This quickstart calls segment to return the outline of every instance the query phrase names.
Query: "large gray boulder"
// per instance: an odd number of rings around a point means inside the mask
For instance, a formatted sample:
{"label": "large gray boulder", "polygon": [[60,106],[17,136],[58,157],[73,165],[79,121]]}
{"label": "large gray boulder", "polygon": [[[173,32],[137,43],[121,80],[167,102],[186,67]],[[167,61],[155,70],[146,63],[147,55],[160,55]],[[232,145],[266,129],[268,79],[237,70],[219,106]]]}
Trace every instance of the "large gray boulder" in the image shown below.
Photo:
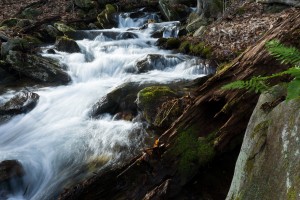
{"label": "large gray boulder", "polygon": [[27,77],[36,81],[45,83],[62,84],[66,84],[70,82],[70,78],[68,74],[62,70],[61,66],[55,61],[51,59],[32,54],[28,54],[17,51],[9,51],[9,53],[6,57],[6,62],[10,64],[9,70],[12,70],[18,73],[19,75]]}
{"label": "large gray boulder", "polygon": [[256,0],[256,2],[262,3],[266,3],[270,4],[277,3],[284,4],[297,7],[300,7],[300,0]]}
{"label": "large gray boulder", "polygon": [[299,199],[300,195],[300,134],[300,98],[286,102],[281,102],[285,91],[278,87],[271,93],[261,95],[249,122],[239,156],[236,164],[235,171],[230,190],[226,199],[229,200],[235,199],[252,200],[280,200],[284,199],[293,200]]}

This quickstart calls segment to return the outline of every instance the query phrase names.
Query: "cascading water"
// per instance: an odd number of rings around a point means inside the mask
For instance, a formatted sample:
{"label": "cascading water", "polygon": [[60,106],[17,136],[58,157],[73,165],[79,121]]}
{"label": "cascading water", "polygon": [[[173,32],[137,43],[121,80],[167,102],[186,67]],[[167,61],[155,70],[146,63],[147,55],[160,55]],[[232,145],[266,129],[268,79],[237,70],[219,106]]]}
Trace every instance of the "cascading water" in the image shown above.
{"label": "cascading water", "polygon": [[[173,28],[177,22],[154,24],[145,29],[128,31],[123,27],[134,23],[128,23],[128,16],[124,18],[120,17],[120,28],[97,31],[83,31],[87,36],[91,34],[95,37],[88,37],[77,41],[81,49],[81,53],[70,53],[58,52],[54,55],[43,53],[47,57],[52,57],[67,65],[68,72],[72,78],[72,84],[65,86],[30,89],[39,94],[40,98],[38,104],[30,113],[18,115],[6,123],[0,126],[0,161],[15,159],[21,162],[25,170],[24,186],[15,192],[9,199],[26,199],[30,200],[53,199],[62,189],[70,184],[69,179],[73,183],[86,175],[86,172],[92,173],[94,168],[105,167],[110,167],[134,156],[145,146],[145,137],[148,137],[141,122],[133,121],[114,120],[113,116],[107,115],[103,116],[98,119],[91,119],[89,115],[92,105],[109,92],[121,84],[127,82],[152,82],[165,83],[182,79],[193,79],[207,73],[205,66],[198,64],[196,59],[185,55],[168,56],[172,52],[158,49],[154,44],[156,40],[150,37],[154,27],[163,28],[165,33],[169,31],[168,27]],[[132,68],[134,72],[136,62],[150,54],[161,54],[164,58],[164,65],[144,73],[130,73]],[[3,95],[0,100],[3,102],[15,92],[11,91]],[[138,20],[131,20],[139,25],[145,22],[145,17]]]}

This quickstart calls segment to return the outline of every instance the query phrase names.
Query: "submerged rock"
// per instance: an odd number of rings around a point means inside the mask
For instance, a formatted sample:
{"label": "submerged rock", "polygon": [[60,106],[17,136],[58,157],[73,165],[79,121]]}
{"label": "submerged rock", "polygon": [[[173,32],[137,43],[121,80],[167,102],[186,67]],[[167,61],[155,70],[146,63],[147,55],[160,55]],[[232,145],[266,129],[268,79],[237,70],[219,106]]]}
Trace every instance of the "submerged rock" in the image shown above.
{"label": "submerged rock", "polygon": [[73,40],[69,38],[65,37],[61,37],[59,38],[58,38],[55,44],[55,48],[59,51],[62,51],[70,53],[75,53],[80,52],[80,48],[76,42],[76,41]]}
{"label": "submerged rock", "polygon": [[146,57],[136,62],[135,67],[138,73],[144,73],[155,69],[160,70],[162,70],[168,67],[172,67],[178,64],[179,63],[184,61],[184,58],[174,55],[168,55],[152,54],[148,54]]}
{"label": "submerged rock", "polygon": [[7,199],[8,194],[13,194],[19,190],[24,187],[23,181],[22,177],[26,174],[23,167],[19,161],[15,160],[6,160],[1,162],[0,163],[0,198]]}
{"label": "submerged rock", "polygon": [[0,123],[2,120],[2,122],[7,120],[16,115],[30,112],[37,104],[39,99],[39,95],[35,93],[29,92],[20,92],[20,93],[16,95],[7,102],[4,105],[0,106]]}
{"label": "submerged rock", "polygon": [[67,84],[70,80],[70,78],[68,74],[62,70],[59,64],[55,61],[51,59],[32,54],[26,54],[21,52],[15,51],[10,51],[6,58],[6,60],[10,65],[10,70],[12,70],[18,73],[19,75],[27,77],[39,82],[50,83],[63,84]]}
{"label": "submerged rock", "polygon": [[[235,173],[227,199],[272,199],[298,199],[300,192],[300,186],[299,181],[300,173],[299,169],[300,165],[300,139],[300,132],[298,131],[300,126],[300,103],[299,99],[292,100],[288,102],[282,102],[285,95],[285,90],[279,87],[275,87],[271,93],[261,95],[249,122],[245,135],[241,150],[236,164]],[[273,191],[276,187],[276,192]]]}

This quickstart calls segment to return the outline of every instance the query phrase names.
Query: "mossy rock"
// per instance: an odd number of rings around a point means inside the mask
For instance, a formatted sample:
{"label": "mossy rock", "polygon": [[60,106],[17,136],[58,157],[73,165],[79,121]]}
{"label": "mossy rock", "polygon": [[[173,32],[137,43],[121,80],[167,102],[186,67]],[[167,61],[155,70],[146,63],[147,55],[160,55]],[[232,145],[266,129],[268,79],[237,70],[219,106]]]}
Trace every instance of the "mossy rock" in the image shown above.
{"label": "mossy rock", "polygon": [[166,45],[166,49],[175,49],[179,48],[180,44],[180,40],[177,38],[169,38],[168,40],[167,38]]}
{"label": "mossy rock", "polygon": [[80,52],[80,48],[76,42],[76,41],[73,40],[65,36],[61,37],[59,37],[56,42],[55,44],[55,48],[59,51],[62,51],[70,53],[75,53]]}
{"label": "mossy rock", "polygon": [[212,52],[212,48],[204,43],[202,42],[199,43],[195,45],[190,45],[190,53],[194,54],[192,55],[200,56],[204,58],[208,58],[208,60],[211,56]]}
{"label": "mossy rock", "polygon": [[76,32],[74,31],[76,30],[71,27],[63,23],[57,22],[58,23],[54,23],[54,27],[61,32],[67,34],[65,33],[72,32]]}
{"label": "mossy rock", "polygon": [[137,104],[139,108],[143,111],[143,114],[148,123],[153,124],[154,121],[157,114],[157,108],[164,102],[168,99],[169,99],[173,98],[177,96],[176,93],[167,86],[150,86],[152,87],[147,87],[139,91],[137,98]]}
{"label": "mossy rock", "polygon": [[109,4],[108,3],[105,7],[105,9],[97,16],[97,20],[99,23],[101,27],[106,29],[111,28],[115,26],[116,26],[116,20],[114,19],[114,15],[117,11],[115,7],[113,5]]}
{"label": "mossy rock", "polygon": [[189,41],[185,41],[181,43],[178,49],[180,53],[188,54],[190,51],[190,47],[191,45]]}

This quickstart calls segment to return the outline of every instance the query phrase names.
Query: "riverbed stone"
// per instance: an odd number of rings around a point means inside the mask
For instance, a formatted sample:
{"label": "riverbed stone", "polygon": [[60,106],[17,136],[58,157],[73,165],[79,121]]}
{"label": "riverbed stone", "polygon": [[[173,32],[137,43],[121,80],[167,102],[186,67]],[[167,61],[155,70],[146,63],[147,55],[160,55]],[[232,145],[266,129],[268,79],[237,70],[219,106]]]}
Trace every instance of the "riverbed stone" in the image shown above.
{"label": "riverbed stone", "polygon": [[1,106],[0,107],[0,123],[8,120],[12,117],[19,114],[22,114],[30,112],[37,104],[39,99],[39,95],[35,93],[24,91],[19,93],[13,97],[3,105]]}
{"label": "riverbed stone", "polygon": [[65,36],[63,37],[61,37],[56,40],[55,47],[58,51],[62,51],[70,53],[76,53],[80,52],[80,48],[78,44],[74,40],[69,38]]}
{"label": "riverbed stone", "polygon": [[58,62],[52,59],[43,57],[37,55],[24,53],[17,51],[9,51],[9,53],[6,57],[6,62],[10,64],[9,69],[17,72],[20,76],[24,76],[36,81],[45,83],[60,84],[67,84],[70,80],[69,75],[65,72],[64,72]]}

